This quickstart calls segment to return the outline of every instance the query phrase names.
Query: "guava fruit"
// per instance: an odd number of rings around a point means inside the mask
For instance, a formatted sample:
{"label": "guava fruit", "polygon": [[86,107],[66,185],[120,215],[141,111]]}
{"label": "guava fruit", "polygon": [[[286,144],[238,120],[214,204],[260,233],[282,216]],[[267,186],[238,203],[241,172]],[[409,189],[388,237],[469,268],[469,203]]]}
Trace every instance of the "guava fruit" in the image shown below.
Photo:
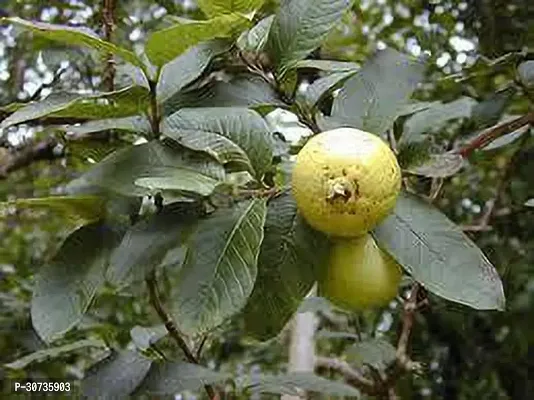
{"label": "guava fruit", "polygon": [[402,274],[400,265],[387,253],[378,247],[374,239],[369,233],[358,238],[340,239],[333,241],[329,258],[328,267],[322,280],[319,284],[319,290],[321,295],[342,308],[355,311],[367,308],[384,306],[395,298]]}
{"label": "guava fruit", "polygon": [[341,237],[355,237],[365,234],[381,221],[392,211],[401,187],[401,171],[395,156],[387,144],[379,137],[374,134],[351,128],[340,128],[334,130],[323,132],[312,137],[298,153],[292,175],[292,190],[299,212],[312,227],[329,235]]}

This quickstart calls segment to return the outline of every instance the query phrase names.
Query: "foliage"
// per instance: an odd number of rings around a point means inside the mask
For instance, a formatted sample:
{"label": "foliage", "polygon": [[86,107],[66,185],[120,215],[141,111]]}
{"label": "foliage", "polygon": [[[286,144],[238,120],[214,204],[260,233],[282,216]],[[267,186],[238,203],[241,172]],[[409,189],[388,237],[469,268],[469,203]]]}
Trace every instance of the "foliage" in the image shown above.
{"label": "foliage", "polygon": [[[440,13],[433,3],[422,8],[407,1],[356,4],[346,1],[287,0],[282,2],[202,0],[198,9],[186,10],[172,2],[117,2],[116,33],[91,31],[103,12],[96,4],[86,6],[94,16],[75,28],[70,22],[76,7],[68,2],[51,5],[9,3],[1,32],[20,47],[10,46],[5,63],[38,72],[48,51],[76,51],[65,75],[30,92],[11,69],[0,114],[0,191],[4,200],[0,208],[0,320],[10,335],[0,334],[0,357],[6,368],[0,375],[6,388],[20,378],[74,379],[86,396],[173,395],[179,392],[233,393],[236,397],[312,393],[322,398],[382,396],[392,388],[405,399],[430,390],[436,398],[524,398],[534,388],[523,374],[530,364],[526,350],[534,339],[528,317],[532,310],[532,143],[532,52],[511,50],[496,60],[478,57],[475,50],[461,52],[469,62],[458,62],[450,43],[456,28],[450,16],[464,7],[448,0]],[[403,166],[404,190],[392,215],[371,232],[379,245],[401,264],[407,277],[399,298],[389,306],[352,315],[319,298],[306,298],[323,273],[330,240],[303,222],[288,188],[293,157],[303,143],[280,145],[284,132],[275,132],[266,115],[277,107],[289,110],[313,133],[345,125],[370,131],[388,141]],[[296,313],[311,310],[321,316],[317,351],[338,357],[308,373],[288,371],[281,355],[287,323]],[[54,139],[55,152],[43,154],[37,147],[12,143],[27,129],[33,140]],[[117,86],[104,86],[99,77],[111,73]],[[412,340],[413,358],[427,366],[415,369],[405,331]],[[121,23],[136,12],[148,17],[130,19],[136,26]],[[424,14],[431,24],[414,23]],[[452,59],[440,67],[443,54]],[[397,326],[401,336],[393,346]],[[260,374],[250,366],[261,363]]]}

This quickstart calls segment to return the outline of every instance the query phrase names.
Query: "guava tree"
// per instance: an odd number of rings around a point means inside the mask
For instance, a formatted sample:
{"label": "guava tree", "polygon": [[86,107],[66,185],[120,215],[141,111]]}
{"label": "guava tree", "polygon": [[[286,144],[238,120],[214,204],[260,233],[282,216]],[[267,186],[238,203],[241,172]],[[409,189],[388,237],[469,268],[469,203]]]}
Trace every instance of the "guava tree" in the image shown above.
{"label": "guava tree", "polygon": [[[250,398],[259,394],[298,395],[304,392],[327,396],[394,398],[399,377],[425,370],[410,352],[410,340],[418,311],[442,299],[478,310],[505,310],[505,295],[498,271],[474,242],[433,204],[439,197],[444,182],[469,166],[468,161],[480,151],[530,140],[531,111],[501,122],[503,107],[462,95],[445,103],[413,100],[413,93],[425,91],[425,62],[389,48],[379,50],[361,64],[309,57],[343,18],[350,5],[349,1],[284,0],[274,14],[267,13],[262,1],[198,1],[204,19],[173,18],[166,28],[149,33],[142,52],[118,46],[83,28],[42,23],[10,16],[2,21],[29,32],[37,39],[92,49],[110,60],[108,92],[56,92],[39,101],[3,107],[2,131],[37,120],[54,138],[22,157],[6,157],[0,173],[7,174],[33,157],[47,158],[81,145],[88,169],[52,197],[17,199],[2,206],[51,210],[72,221],[75,226],[37,276],[31,302],[31,321],[38,336],[51,346],[7,365],[13,376],[33,362],[85,348],[106,349],[108,356],[88,369],[81,384],[82,392],[90,397],[151,394],[170,395],[185,391],[204,392],[210,398]],[[308,296],[327,268],[331,238],[310,227],[300,215],[290,190],[294,157],[311,135],[341,127],[351,127],[374,133],[389,143],[403,170],[403,189],[393,212],[370,233],[378,245],[405,270],[394,312],[402,314],[398,335],[390,341],[346,329],[331,336],[361,339],[349,348],[350,362],[317,356],[318,373],[259,374],[241,379],[205,364],[202,351],[205,343],[236,317],[243,321],[241,335],[261,343],[276,337],[299,310],[327,312],[335,307],[319,296]],[[127,347],[108,349],[109,341],[97,332],[82,340],[69,341],[69,333],[83,329],[84,318],[102,298],[130,296],[144,299],[151,310],[152,326],[123,327],[132,339]],[[275,108],[291,110],[310,135],[290,143],[264,118]],[[532,96],[533,65],[528,52],[513,54],[518,78],[504,95]],[[458,120],[466,121],[473,136],[440,137],[431,134]],[[128,77],[128,86],[114,87],[115,63]],[[302,71],[313,71],[314,79],[302,90]],[[379,311],[370,309],[357,318],[372,320]]]}

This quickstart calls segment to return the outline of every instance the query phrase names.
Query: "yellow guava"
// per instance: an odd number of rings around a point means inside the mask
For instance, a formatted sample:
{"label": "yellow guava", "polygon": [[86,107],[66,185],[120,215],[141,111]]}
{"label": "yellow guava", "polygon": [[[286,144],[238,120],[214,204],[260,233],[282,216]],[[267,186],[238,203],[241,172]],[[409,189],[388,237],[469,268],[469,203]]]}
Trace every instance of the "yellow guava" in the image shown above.
{"label": "yellow guava", "polygon": [[334,304],[349,310],[360,310],[366,308],[384,306],[396,296],[398,286],[402,276],[401,267],[391,256],[379,248],[371,235],[367,234],[358,238],[338,239],[333,242],[329,260],[328,268],[323,279],[319,284],[319,288],[321,295],[328,299]]}
{"label": "yellow guava", "polygon": [[353,237],[362,235],[370,230],[381,221],[392,211],[401,187],[401,171],[395,156],[386,143],[376,135],[352,128],[339,128],[313,136],[298,153],[292,176],[292,191],[299,210],[304,218],[312,227],[329,235],[344,237]]}

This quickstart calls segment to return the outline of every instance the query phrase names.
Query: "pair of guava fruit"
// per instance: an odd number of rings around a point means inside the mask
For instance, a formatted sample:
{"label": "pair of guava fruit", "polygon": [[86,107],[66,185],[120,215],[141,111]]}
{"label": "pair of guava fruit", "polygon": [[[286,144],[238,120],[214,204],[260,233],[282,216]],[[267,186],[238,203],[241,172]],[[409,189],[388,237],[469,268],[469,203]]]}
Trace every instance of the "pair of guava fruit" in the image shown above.
{"label": "pair of guava fruit", "polygon": [[391,256],[379,247],[369,232],[393,210],[401,187],[401,171],[395,156],[387,144],[376,135],[352,128],[341,128],[314,135],[298,153],[292,177],[292,190],[299,212],[311,227],[330,236],[332,240],[328,266],[325,275],[319,283],[319,293],[344,309],[358,310],[385,305],[395,297],[402,274],[400,266]]}

